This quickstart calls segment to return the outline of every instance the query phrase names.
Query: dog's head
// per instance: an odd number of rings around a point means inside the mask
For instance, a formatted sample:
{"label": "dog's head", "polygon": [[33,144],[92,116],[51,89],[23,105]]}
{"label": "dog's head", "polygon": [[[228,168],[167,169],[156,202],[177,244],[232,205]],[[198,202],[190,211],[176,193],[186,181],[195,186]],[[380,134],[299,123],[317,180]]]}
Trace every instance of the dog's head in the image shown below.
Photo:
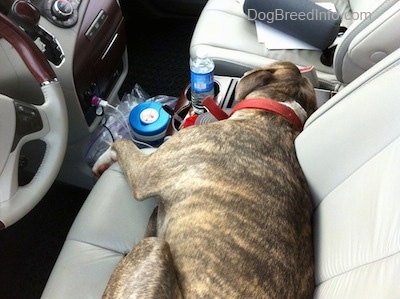
{"label": "dog's head", "polygon": [[258,68],[257,68],[245,73],[236,86],[235,95],[235,100],[238,101],[249,98],[267,98],[281,102],[295,101],[300,104],[309,116],[316,110],[316,98],[314,89],[311,83],[307,78],[302,76],[297,66],[290,62],[277,62]]}

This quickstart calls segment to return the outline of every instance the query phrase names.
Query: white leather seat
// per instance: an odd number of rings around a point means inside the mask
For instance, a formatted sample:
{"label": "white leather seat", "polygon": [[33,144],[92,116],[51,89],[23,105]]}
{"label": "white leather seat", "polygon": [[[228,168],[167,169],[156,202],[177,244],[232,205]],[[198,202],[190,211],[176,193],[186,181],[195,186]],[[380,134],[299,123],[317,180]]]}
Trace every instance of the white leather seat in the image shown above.
{"label": "white leather seat", "polygon": [[314,298],[400,298],[400,216],[400,122],[399,118],[400,106],[400,87],[396,79],[400,74],[400,50],[397,51],[353,82],[315,112],[308,121],[305,129],[296,140],[296,146],[298,157],[311,189],[315,207],[314,218],[315,272],[316,289]]}
{"label": "white leather seat", "polygon": [[100,178],[86,200],[71,228],[51,274],[41,298],[55,299],[59,298],[80,299],[100,298],[114,269],[123,256],[128,253],[137,242],[142,239],[150,216],[157,204],[157,200],[149,199],[143,202],[138,202],[133,198],[132,193],[118,164],[114,163]]}
{"label": "white leather seat", "polygon": [[397,37],[397,31],[393,29],[400,20],[400,3],[396,0],[339,0],[333,1],[338,12],[342,17],[342,25],[348,28],[343,38],[336,48],[332,67],[321,63],[320,59],[322,52],[309,50],[267,50],[264,44],[258,42],[256,30],[254,21],[250,20],[243,11],[243,5],[234,0],[209,0],[201,14],[192,37],[190,49],[190,55],[194,57],[199,49],[206,52],[215,62],[215,74],[220,75],[226,75],[240,77],[244,72],[257,66],[267,64],[277,60],[288,60],[300,66],[314,66],[320,81],[320,87],[332,90],[338,89],[342,85],[347,84],[400,46],[400,41]]}
{"label": "white leather seat", "polygon": [[[400,156],[400,86],[397,81],[400,76],[400,50],[398,50],[363,74],[317,110],[306,123],[305,129],[295,141],[299,160],[311,188],[315,209],[314,215],[315,275],[315,298],[386,298],[398,298],[400,294]],[[153,199],[139,203],[135,201],[117,164],[105,172],[93,189],[73,225],[43,293],[42,298],[100,298],[110,276],[120,259],[142,238],[148,218],[156,204]]]}

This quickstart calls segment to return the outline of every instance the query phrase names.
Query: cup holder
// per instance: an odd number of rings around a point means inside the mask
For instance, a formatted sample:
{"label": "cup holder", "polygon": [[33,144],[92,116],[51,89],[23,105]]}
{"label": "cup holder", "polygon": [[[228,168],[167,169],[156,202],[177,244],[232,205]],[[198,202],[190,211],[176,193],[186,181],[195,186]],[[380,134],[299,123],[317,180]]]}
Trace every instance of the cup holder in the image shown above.
{"label": "cup holder", "polygon": [[[181,107],[181,108],[176,111],[176,113],[183,121],[188,114],[191,108],[191,104],[190,103],[186,105]],[[182,123],[182,122],[174,118],[172,123],[174,131],[179,131],[181,127]]]}
{"label": "cup holder", "polygon": [[[220,84],[218,82],[214,81],[214,97],[217,97],[220,91]],[[191,102],[191,90],[190,83],[185,93],[185,96],[188,101]]]}
{"label": "cup holder", "polygon": [[[184,94],[184,100],[186,104],[182,106],[178,109],[176,110],[176,114],[182,119],[183,119],[187,116],[190,111],[191,107],[191,90],[190,83],[185,90],[183,94]],[[174,130],[177,131],[179,130],[182,124],[179,120],[175,119],[173,119],[172,125]],[[214,82],[214,97],[217,98],[217,97],[220,92],[220,85],[218,82]]]}
{"label": "cup holder", "polygon": [[[191,88],[190,82],[182,92],[179,98],[177,106],[175,108],[175,112],[178,117],[172,118],[170,124],[167,134],[169,137],[181,129],[182,123],[185,118],[190,114],[194,113],[191,108],[192,108],[191,101]],[[232,78],[226,77],[216,76],[214,83],[214,97],[217,104],[219,105],[222,98],[226,96],[228,89],[230,90]]]}

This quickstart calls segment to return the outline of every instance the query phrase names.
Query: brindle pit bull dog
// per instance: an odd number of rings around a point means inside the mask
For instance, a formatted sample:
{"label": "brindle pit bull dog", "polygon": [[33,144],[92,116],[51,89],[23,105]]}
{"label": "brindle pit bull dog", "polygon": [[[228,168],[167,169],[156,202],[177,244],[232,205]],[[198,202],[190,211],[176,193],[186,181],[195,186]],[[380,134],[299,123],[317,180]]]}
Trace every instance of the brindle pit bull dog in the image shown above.
{"label": "brindle pit bull dog", "polygon": [[[296,157],[294,141],[299,132],[301,124],[316,108],[316,100],[313,87],[293,63],[282,62],[255,69],[245,74],[238,83],[235,96],[242,106],[226,120],[182,129],[150,155],[145,155],[129,140],[117,140],[96,164],[93,170],[98,175],[114,161],[118,160],[133,191],[134,197],[140,201],[156,196],[160,199],[155,224],[148,230],[147,237],[137,244],[129,254],[121,260],[111,277],[104,294],[105,298],[312,298],[314,287],[313,251],[311,217],[313,209],[306,181]],[[279,106],[278,112],[270,112],[261,102]]]}

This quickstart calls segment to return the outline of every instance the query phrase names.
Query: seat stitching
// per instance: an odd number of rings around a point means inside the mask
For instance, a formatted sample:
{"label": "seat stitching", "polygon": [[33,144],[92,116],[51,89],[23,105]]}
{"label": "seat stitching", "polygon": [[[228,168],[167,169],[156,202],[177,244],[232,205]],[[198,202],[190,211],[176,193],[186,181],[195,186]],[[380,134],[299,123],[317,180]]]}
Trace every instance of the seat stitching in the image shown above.
{"label": "seat stitching", "polygon": [[95,243],[86,241],[73,238],[67,238],[66,241],[70,241],[84,244],[93,246],[94,247],[105,250],[116,253],[120,254],[125,256],[128,252],[123,252],[107,247],[96,244]]}
{"label": "seat stitching", "polygon": [[335,275],[323,281],[322,281],[317,285],[315,286],[319,286],[331,280],[344,275],[346,274],[362,268],[373,264],[378,263],[393,257],[400,254],[400,250],[398,250],[398,251],[380,258],[363,264],[352,268],[348,270],[341,273]]}

